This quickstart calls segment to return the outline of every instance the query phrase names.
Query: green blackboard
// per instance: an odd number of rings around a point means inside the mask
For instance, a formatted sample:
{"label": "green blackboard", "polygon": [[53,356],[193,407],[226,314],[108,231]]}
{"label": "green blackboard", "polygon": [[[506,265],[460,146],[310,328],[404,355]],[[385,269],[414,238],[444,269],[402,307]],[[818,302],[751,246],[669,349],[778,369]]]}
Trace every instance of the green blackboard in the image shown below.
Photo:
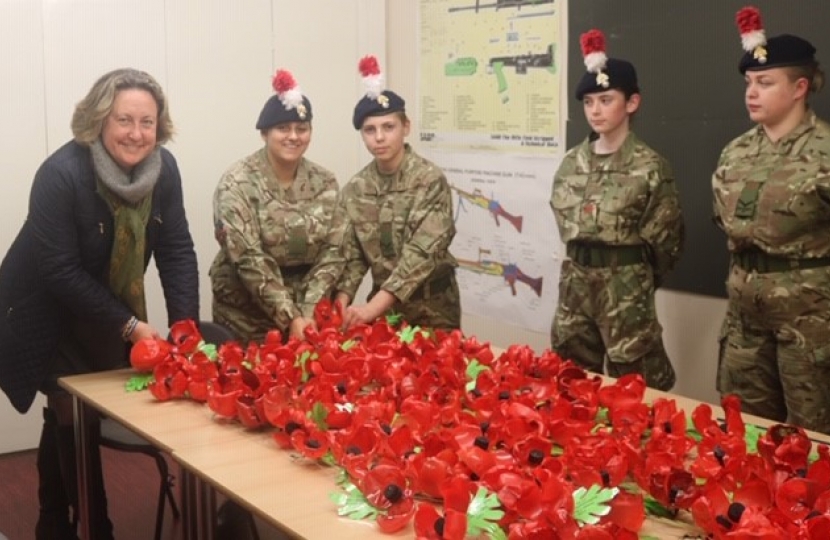
{"label": "green blackboard", "polygon": [[[671,162],[680,189],[687,230],[687,239],[682,259],[665,284],[667,288],[714,296],[725,296],[724,282],[729,264],[725,237],[712,221],[711,176],[722,148],[732,139],[751,127],[743,103],[744,81],[736,67],[742,53],[740,38],[734,22],[734,14],[748,2],[725,0],[569,0],[568,85],[569,96],[585,70],[579,47],[579,35],[594,27],[606,33],[608,56],[628,59],[636,66],[644,103],[634,120],[633,127],[636,133]],[[800,35],[813,43],[825,71],[830,75],[830,0],[767,0],[752,3],[760,9],[768,36],[789,33]],[[571,97],[566,138],[569,148],[581,141],[589,133],[580,102]],[[830,87],[811,98],[811,104],[820,117],[830,121]]]}

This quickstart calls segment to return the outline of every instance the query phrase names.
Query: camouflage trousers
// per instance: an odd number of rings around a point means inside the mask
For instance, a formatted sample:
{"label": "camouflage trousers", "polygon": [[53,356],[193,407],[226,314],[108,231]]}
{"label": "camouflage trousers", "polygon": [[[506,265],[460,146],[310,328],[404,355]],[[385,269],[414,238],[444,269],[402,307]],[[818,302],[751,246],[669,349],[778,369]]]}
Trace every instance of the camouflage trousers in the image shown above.
{"label": "camouflage trousers", "polygon": [[402,315],[403,320],[411,325],[448,330],[461,328],[461,314],[460,293],[454,271],[448,276],[434,280],[419,287],[406,302],[396,301],[391,310]]}
{"label": "camouflage trousers", "polygon": [[[276,321],[264,311],[260,304],[242,283],[232,265],[214,265],[211,269],[212,295],[212,315],[213,321],[222,325],[231,330],[234,334],[243,344],[252,341],[262,341],[269,330],[278,329],[286,336],[288,329],[279,327]],[[305,276],[301,274],[291,275],[286,274],[282,277],[284,285],[292,289],[295,303],[303,297],[305,288],[304,280]]]}
{"label": "camouflage trousers", "polygon": [[662,328],[657,320],[654,298],[655,290],[651,267],[643,263],[623,266],[594,268],[581,266],[567,259],[563,262],[559,288],[559,301],[551,329],[551,349],[564,358],[570,359],[587,370],[616,377],[631,373],[640,373],[650,387],[666,391],[674,386],[677,377],[665,350],[662,339]]}
{"label": "camouflage trousers", "polygon": [[771,273],[748,272],[733,264],[727,283],[729,307],[723,327],[718,376],[718,389],[723,395],[734,394],[741,398],[743,412],[782,422],[791,423],[812,430],[830,434],[830,267]]}

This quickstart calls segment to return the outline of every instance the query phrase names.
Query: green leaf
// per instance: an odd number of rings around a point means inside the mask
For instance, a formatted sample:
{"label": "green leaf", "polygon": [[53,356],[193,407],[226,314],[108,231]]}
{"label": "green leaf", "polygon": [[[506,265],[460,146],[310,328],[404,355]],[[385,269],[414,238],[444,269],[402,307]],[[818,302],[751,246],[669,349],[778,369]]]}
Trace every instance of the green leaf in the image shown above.
{"label": "green leaf", "polygon": [[608,407],[599,407],[596,414],[595,419],[595,425],[609,425],[608,411]]}
{"label": "green leaf", "polygon": [[757,447],[758,440],[766,433],[767,429],[751,424],[747,424],[745,427],[745,440],[747,447],[747,453],[751,453],[754,454],[758,452]]}
{"label": "green leaf", "polygon": [[498,522],[504,515],[499,499],[495,493],[488,493],[487,489],[481,486],[474,497],[470,502],[467,512],[467,535],[474,537],[486,533],[491,538],[497,538],[501,539],[505,538],[503,530],[499,527]]}
{"label": "green leaf", "polygon": [[354,339],[350,339],[342,343],[340,347],[343,352],[347,351],[353,347],[357,343]]}
{"label": "green leaf", "polygon": [[582,524],[597,524],[603,516],[607,515],[611,509],[609,503],[619,492],[619,488],[602,488],[596,484],[587,488],[581,487],[573,492],[574,507],[573,518]]}
{"label": "green leaf", "polygon": [[317,354],[309,351],[304,351],[300,356],[295,359],[295,366],[300,367],[302,372],[302,382],[307,382],[310,376],[309,371],[307,367],[308,360],[312,360],[318,358]]}
{"label": "green leaf", "polygon": [[154,381],[153,373],[148,373],[146,374],[138,374],[131,377],[125,384],[125,388],[127,392],[141,391],[144,390],[148,387],[149,383]]}
{"label": "green leaf", "polygon": [[648,495],[644,497],[644,506],[646,514],[652,516],[671,519],[675,519],[677,516],[677,511],[668,508],[652,497]]}
{"label": "green leaf", "polygon": [[484,365],[479,363],[477,359],[473,358],[468,364],[466,370],[466,376],[468,381],[464,389],[469,392],[476,388],[477,377],[480,373],[489,370],[489,366]]}
{"label": "green leaf", "polygon": [[328,411],[324,405],[320,402],[316,402],[313,406],[311,410],[306,413],[308,418],[312,420],[317,426],[321,430],[327,430],[328,426],[326,421],[328,413]]}
{"label": "green leaf", "polygon": [[217,348],[215,344],[210,344],[203,341],[199,345],[198,349],[202,352],[212,361],[216,361],[218,354]]}
{"label": "green leaf", "polygon": [[344,517],[356,520],[361,520],[369,518],[375,519],[379,513],[378,509],[371,505],[360,490],[353,484],[349,483],[344,488],[345,493],[331,493],[329,496],[332,501],[338,505],[338,515]]}
{"label": "green leaf", "polygon": [[394,327],[398,325],[402,322],[403,318],[403,314],[397,313],[392,312],[386,315],[386,321],[390,326]]}
{"label": "green leaf", "polygon": [[691,417],[687,417],[686,422],[686,435],[690,437],[697,442],[704,440],[702,436],[697,430],[694,425],[693,421]]}
{"label": "green leaf", "polygon": [[397,335],[401,342],[411,344],[420,329],[420,326],[409,326],[399,331],[398,330]]}

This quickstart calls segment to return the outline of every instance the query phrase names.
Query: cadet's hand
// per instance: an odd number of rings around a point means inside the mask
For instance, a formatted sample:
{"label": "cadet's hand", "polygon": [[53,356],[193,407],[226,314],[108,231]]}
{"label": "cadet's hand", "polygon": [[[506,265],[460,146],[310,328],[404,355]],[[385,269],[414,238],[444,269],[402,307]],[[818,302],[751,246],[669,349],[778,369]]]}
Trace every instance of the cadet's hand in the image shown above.
{"label": "cadet's hand", "polygon": [[346,308],[343,312],[343,329],[346,330],[357,324],[363,323],[368,324],[373,322],[389,310],[395,302],[395,296],[385,290],[381,289],[372,298],[369,303],[359,306],[353,306]]}
{"label": "cadet's hand", "polygon": [[305,339],[304,332],[305,328],[314,321],[300,316],[293,319],[290,324],[289,331],[289,338],[296,338],[300,340]]}
{"label": "cadet's hand", "polygon": [[343,322],[342,329],[347,330],[356,325],[361,323],[366,324],[372,323],[379,315],[368,304],[356,306],[350,306],[343,311]]}
{"label": "cadet's hand", "polygon": [[346,308],[350,306],[350,298],[348,294],[342,292],[338,292],[335,297],[334,302],[340,304],[341,313],[345,312]]}

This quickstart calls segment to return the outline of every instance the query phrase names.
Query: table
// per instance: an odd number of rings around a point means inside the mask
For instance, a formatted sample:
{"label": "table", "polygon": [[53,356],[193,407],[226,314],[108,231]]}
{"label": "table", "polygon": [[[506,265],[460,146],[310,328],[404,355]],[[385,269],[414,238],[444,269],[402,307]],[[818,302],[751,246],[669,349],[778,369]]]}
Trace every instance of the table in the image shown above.
{"label": "table", "polygon": [[[79,533],[83,539],[92,539],[95,533],[89,529],[97,510],[88,504],[89,487],[88,474],[91,464],[88,449],[94,440],[86,421],[89,410],[93,410],[112,418],[146,439],[159,449],[172,454],[189,446],[219,447],[224,441],[237,438],[236,430],[217,425],[210,410],[201,404],[187,400],[179,400],[163,403],[158,401],[148,392],[125,392],[125,383],[135,373],[130,368],[61,378],[58,383],[73,396],[76,446],[77,450],[80,527]],[[184,538],[198,538],[199,522],[211,519],[201,513],[196,501],[197,480],[189,476],[189,471],[183,469],[182,482],[182,505]]]}
{"label": "table", "polygon": [[[86,472],[89,468],[87,449],[91,439],[83,420],[85,411],[91,408],[116,420],[173,456],[182,468],[182,502],[184,539],[208,540],[212,538],[216,492],[220,492],[290,536],[314,539],[366,539],[413,538],[412,526],[397,535],[382,535],[374,524],[339,518],[328,494],[337,490],[334,469],[294,459],[289,451],[279,449],[268,431],[250,431],[235,423],[216,422],[208,406],[187,400],[159,402],[148,392],[125,392],[124,385],[133,373],[130,369],[61,378],[60,385],[73,395],[75,407],[81,535],[85,540],[94,538],[88,526],[95,510],[88,505]],[[690,531],[681,524],[648,520],[639,534],[666,539],[683,538]],[[690,413],[700,402],[689,398],[649,389],[644,399],[649,402],[659,397],[674,399],[678,406]],[[767,426],[774,422],[744,414],[745,423]],[[808,432],[815,441],[830,443],[830,436]],[[723,416],[720,407],[712,406],[715,415]]]}

